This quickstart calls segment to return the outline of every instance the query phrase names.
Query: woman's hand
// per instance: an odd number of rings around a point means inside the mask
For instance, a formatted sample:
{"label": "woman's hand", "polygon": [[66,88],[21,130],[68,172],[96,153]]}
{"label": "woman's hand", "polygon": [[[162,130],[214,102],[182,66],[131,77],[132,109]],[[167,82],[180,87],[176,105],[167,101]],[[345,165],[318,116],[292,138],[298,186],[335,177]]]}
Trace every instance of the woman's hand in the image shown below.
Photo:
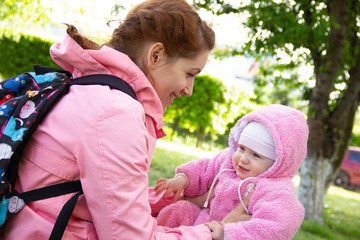
{"label": "woman's hand", "polygon": [[[212,238],[215,240],[224,240],[224,224],[229,223],[234,223],[242,221],[247,221],[251,219],[251,215],[248,215],[245,210],[242,204],[240,203],[237,207],[230,212],[221,222],[213,221],[210,222],[205,224],[209,229],[211,232]],[[243,201],[244,204],[247,208],[250,202],[251,194],[248,194],[248,195]]]}
{"label": "woman's hand", "polygon": [[[247,214],[242,204],[241,203],[234,209],[224,218],[222,222],[225,223],[234,223],[242,221],[247,221],[251,219],[251,215]],[[248,208],[249,202],[250,202],[251,194],[248,194],[243,201],[244,205]]]}
{"label": "woman's hand", "polygon": [[181,193],[186,186],[187,184],[187,180],[184,176],[180,175],[179,175],[174,178],[170,179],[164,179],[162,178],[160,179],[156,182],[155,191],[158,195],[159,194],[164,191],[163,198],[165,199],[170,193],[174,192],[174,201],[177,201]]}
{"label": "woman's hand", "polygon": [[186,200],[191,202],[196,205],[200,208],[204,208],[204,204],[208,195],[209,189],[208,191],[201,195],[192,197],[184,196],[184,200]]}
{"label": "woman's hand", "polygon": [[210,229],[212,237],[214,240],[224,240],[224,224],[222,222],[212,221],[204,224]]}
{"label": "woman's hand", "polygon": [[[184,199],[191,202],[196,205],[200,208],[204,208],[204,204],[208,196],[209,192],[209,190],[207,190],[204,194],[197,196],[192,197],[184,196]],[[209,203],[211,200],[214,196],[214,192],[213,190],[210,194],[209,199]]]}
{"label": "woman's hand", "polygon": [[222,222],[225,223],[234,223],[244,221],[248,221],[251,219],[252,215],[247,214],[243,209],[243,207],[239,205],[238,207],[237,207],[233,210],[224,218]]}

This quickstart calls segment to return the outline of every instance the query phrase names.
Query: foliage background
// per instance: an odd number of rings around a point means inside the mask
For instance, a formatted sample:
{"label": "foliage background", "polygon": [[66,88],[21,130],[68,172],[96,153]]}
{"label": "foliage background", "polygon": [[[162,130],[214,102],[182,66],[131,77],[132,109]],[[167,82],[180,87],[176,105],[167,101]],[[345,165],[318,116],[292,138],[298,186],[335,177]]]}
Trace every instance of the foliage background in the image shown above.
{"label": "foliage background", "polygon": [[[229,1],[214,1],[207,0],[194,2],[221,4],[222,8],[217,9],[223,13],[247,11],[251,12],[252,18],[246,23],[248,28],[253,30],[252,41],[245,43],[243,51],[235,46],[230,47],[223,52],[217,50],[217,57],[221,57],[242,54],[247,56],[252,55],[263,62],[268,61],[264,56],[269,57],[272,62],[280,62],[280,52],[289,55],[291,60],[283,65],[279,64],[263,65],[255,78],[250,80],[254,83],[254,95],[249,97],[231,86],[225,86],[224,97],[225,101],[218,100],[216,92],[206,92],[206,86],[198,88],[206,94],[210,102],[199,102],[195,105],[192,101],[182,98],[175,102],[187,110],[185,111],[169,111],[169,116],[166,120],[167,126],[175,131],[170,136],[182,135],[184,140],[194,139],[194,145],[211,148],[218,146],[227,146],[227,137],[229,130],[237,119],[249,111],[256,109],[259,105],[275,103],[282,103],[302,110],[306,112],[314,78],[303,82],[296,81],[300,76],[294,70],[298,68],[301,62],[312,63],[309,52],[301,46],[308,36],[313,37],[313,41],[308,41],[307,46],[317,55],[322,58],[328,53],[326,41],[331,24],[331,17],[326,17],[327,9],[323,6],[334,1],[307,1],[303,0],[287,1],[270,1],[252,0],[249,7],[239,8],[224,4]],[[3,32],[0,42],[0,73],[4,78],[16,75],[25,71],[32,71],[31,66],[35,64],[54,66],[48,54],[48,49],[52,42],[24,34],[8,35],[24,23],[36,24],[40,22],[49,24],[44,8],[40,8],[40,1],[31,1],[7,0],[0,3],[0,20],[6,19],[9,24]],[[343,57],[344,63],[338,72],[339,76],[333,88],[328,88],[332,93],[329,103],[329,113],[336,107],[336,100],[341,98],[342,94],[341,82],[348,77],[347,73],[354,60],[350,57],[359,56],[359,48],[351,48],[349,41],[345,45]],[[357,116],[350,145],[360,146],[360,136],[356,126],[360,124]],[[299,10],[309,13],[310,9],[314,13],[311,27],[306,25]],[[349,28],[347,35],[355,34],[360,25]],[[176,118],[182,119],[182,123],[178,127],[174,127]],[[358,0],[352,0],[353,5],[359,7]],[[215,83],[221,83],[225,79],[217,79]],[[202,105],[205,112],[198,112]],[[185,115],[193,121],[186,121]],[[83,15],[84,8],[78,9]],[[289,8],[289,4],[297,7]],[[292,19],[289,25],[289,15]],[[262,32],[261,28],[269,31]],[[74,7],[69,5],[67,9]],[[209,77],[210,82],[213,77]]]}
{"label": "foliage background", "polygon": [[35,36],[22,35],[12,36],[7,36],[3,35],[0,39],[0,74],[3,79],[9,78],[15,76],[25,72],[29,72],[33,71],[32,66],[35,65],[40,65],[47,66],[55,68],[59,68],[52,60],[49,54],[49,49],[52,43],[52,42],[43,39]]}

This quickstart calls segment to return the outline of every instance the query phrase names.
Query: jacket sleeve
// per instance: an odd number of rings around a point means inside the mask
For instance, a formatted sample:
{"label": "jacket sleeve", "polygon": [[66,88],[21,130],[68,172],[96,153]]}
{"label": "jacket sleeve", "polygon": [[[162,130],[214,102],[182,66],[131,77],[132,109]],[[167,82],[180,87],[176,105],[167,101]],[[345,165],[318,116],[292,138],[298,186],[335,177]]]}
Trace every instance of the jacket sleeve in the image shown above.
{"label": "jacket sleeve", "polygon": [[225,226],[225,236],[227,240],[232,240],[239,239],[239,235],[243,239],[260,239],[288,240],[292,239],[302,223],[304,216],[304,208],[295,196],[294,188],[291,182],[280,184],[273,182],[265,186],[257,185],[254,193],[251,198],[249,205],[249,210],[252,215],[251,220],[243,222],[227,224]]}
{"label": "jacket sleeve", "polygon": [[210,188],[213,181],[216,175],[219,171],[222,164],[225,160],[228,155],[228,149],[222,151],[213,158],[212,159],[204,158],[197,160],[188,162],[176,168],[176,173],[184,173],[188,177],[189,183],[188,187],[184,190],[184,194],[188,196],[195,196],[200,195],[206,192]]}
{"label": "jacket sleeve", "polygon": [[205,226],[190,228],[180,228],[176,231],[170,232],[163,231],[157,228],[155,219],[151,215],[151,211],[149,203],[148,184],[148,175],[149,161],[148,157],[149,135],[146,129],[143,109],[138,102],[132,100],[125,103],[115,99],[105,105],[97,115],[91,126],[79,141],[76,147],[76,153],[84,195],[99,239],[200,239],[190,236],[203,235],[208,231],[208,236],[212,236]]}

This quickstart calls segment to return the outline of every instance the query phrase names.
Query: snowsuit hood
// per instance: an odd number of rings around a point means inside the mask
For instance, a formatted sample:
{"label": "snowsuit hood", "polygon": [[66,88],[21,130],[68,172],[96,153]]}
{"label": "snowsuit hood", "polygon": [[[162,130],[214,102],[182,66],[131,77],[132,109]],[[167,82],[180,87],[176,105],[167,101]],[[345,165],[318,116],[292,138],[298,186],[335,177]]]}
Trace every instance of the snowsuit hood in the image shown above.
{"label": "snowsuit hood", "polygon": [[308,128],[304,114],[296,109],[281,105],[268,105],[270,106],[263,107],[256,111],[251,112],[239,120],[231,130],[229,138],[229,146],[232,157],[238,147],[238,143],[241,133],[247,124],[252,121],[256,121],[261,123],[268,129],[272,136],[275,144],[277,157],[275,163],[269,170],[258,176],[258,178],[293,178],[298,171],[301,163],[305,157],[307,152]]}

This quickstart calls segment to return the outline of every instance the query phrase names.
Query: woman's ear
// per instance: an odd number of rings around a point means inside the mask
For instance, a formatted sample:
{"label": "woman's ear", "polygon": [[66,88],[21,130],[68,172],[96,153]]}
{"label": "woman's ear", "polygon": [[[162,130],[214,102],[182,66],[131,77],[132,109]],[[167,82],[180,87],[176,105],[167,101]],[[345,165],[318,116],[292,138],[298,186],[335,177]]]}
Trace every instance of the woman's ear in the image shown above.
{"label": "woman's ear", "polygon": [[159,42],[152,44],[148,49],[147,58],[148,70],[156,68],[158,66],[162,65],[162,63],[166,62],[166,57],[165,48],[163,44]]}

